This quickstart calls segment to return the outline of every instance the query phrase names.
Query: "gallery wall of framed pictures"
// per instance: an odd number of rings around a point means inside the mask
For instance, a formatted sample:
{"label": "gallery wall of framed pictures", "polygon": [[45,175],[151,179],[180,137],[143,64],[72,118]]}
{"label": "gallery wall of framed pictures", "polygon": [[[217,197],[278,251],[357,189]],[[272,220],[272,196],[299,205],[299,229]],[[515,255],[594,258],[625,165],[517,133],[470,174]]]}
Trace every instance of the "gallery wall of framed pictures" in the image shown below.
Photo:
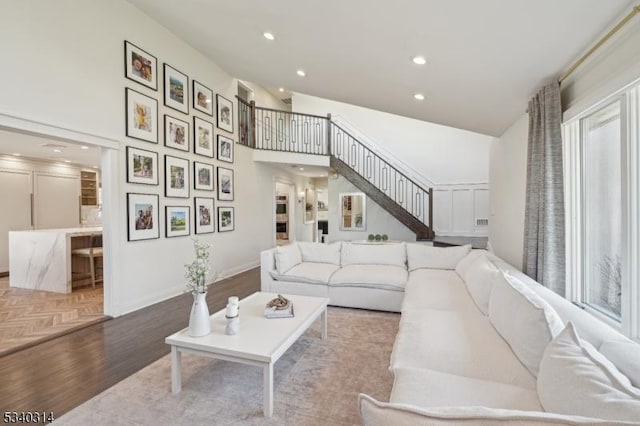
{"label": "gallery wall of framed pictures", "polygon": [[235,209],[227,203],[234,202],[234,105],[232,101],[210,89],[205,78],[192,78],[177,64],[159,63],[157,57],[132,42],[124,40],[125,88],[125,135],[128,139],[126,150],[126,182],[133,187],[127,194],[127,241],[138,241],[162,238],[162,227],[166,238],[186,237],[192,234],[205,234],[234,231],[235,227]]}

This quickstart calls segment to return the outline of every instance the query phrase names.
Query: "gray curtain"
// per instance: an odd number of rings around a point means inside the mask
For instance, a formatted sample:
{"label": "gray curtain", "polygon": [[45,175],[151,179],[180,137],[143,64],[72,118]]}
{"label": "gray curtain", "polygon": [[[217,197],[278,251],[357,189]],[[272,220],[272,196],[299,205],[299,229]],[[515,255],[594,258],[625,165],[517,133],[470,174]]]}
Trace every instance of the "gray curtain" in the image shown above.
{"label": "gray curtain", "polygon": [[565,294],[565,238],[561,120],[562,115],[559,83],[555,82],[543,88],[528,104],[529,124],[524,247],[524,272],[537,281],[561,295]]}

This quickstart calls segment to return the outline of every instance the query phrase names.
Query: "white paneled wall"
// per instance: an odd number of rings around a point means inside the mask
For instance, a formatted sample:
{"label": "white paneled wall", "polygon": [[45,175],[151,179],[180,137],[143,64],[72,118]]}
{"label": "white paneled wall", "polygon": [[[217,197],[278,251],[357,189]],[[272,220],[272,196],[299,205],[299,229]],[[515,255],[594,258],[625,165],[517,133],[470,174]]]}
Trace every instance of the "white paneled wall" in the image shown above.
{"label": "white paneled wall", "polygon": [[472,185],[449,185],[435,186],[434,191],[434,227],[436,235],[445,236],[449,235],[488,236],[488,222],[481,220],[489,218],[489,189],[488,184],[474,184]]}

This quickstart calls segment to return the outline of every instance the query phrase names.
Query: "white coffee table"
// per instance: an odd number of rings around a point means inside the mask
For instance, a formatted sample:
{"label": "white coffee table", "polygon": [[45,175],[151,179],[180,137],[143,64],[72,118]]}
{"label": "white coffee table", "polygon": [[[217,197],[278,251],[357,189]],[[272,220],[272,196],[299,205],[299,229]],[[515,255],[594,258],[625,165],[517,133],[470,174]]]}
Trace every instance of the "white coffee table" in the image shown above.
{"label": "white coffee table", "polygon": [[263,314],[266,303],[278,295],[271,293],[257,292],[240,301],[240,328],[238,334],[229,336],[224,334],[226,323],[225,310],[218,311],[210,317],[211,333],[203,337],[190,337],[186,328],[166,338],[165,342],[171,346],[172,384],[172,393],[179,393],[181,389],[181,353],[189,353],[251,365],[263,367],[264,387],[264,417],[271,417],[273,412],[273,365],[286,351],[311,325],[317,318],[321,317],[322,340],[327,340],[327,308],[329,298],[283,295],[293,301],[295,317],[289,318],[266,319]]}

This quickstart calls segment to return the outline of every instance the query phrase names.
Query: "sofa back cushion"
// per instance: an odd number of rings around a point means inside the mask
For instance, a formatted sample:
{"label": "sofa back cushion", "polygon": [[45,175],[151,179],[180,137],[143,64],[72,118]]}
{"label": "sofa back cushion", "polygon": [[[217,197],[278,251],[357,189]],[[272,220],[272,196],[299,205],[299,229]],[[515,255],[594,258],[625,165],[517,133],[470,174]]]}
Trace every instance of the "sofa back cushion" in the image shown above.
{"label": "sofa back cushion", "polygon": [[374,244],[342,243],[341,262],[342,266],[358,264],[373,264],[398,266],[406,268],[406,251],[404,243],[381,244]]}
{"label": "sofa back cushion", "polygon": [[489,304],[492,291],[494,284],[501,279],[501,273],[485,255],[477,257],[466,271],[462,277],[464,281],[468,291],[479,310],[486,316],[489,312]]}
{"label": "sofa back cushion", "polygon": [[640,388],[640,344],[630,341],[616,340],[614,341],[606,341],[599,347],[599,351],[613,363],[619,371],[625,375],[636,388]]}
{"label": "sofa back cushion", "polygon": [[275,257],[276,263],[276,269],[279,274],[284,274],[292,268],[302,262],[302,258],[300,250],[298,244],[294,243],[289,245],[276,247]]}
{"label": "sofa back cushion", "polygon": [[329,244],[325,244],[308,242],[297,242],[303,262],[324,263],[338,265],[340,266],[341,242],[337,242]]}
{"label": "sofa back cushion", "polygon": [[551,306],[526,286],[507,274],[502,274],[497,277],[491,293],[489,305],[489,319],[493,326],[509,345],[517,357],[533,376],[537,377],[540,361],[546,347],[553,338],[562,331],[564,325]]}
{"label": "sofa back cushion", "polygon": [[456,271],[460,277],[464,279],[466,272],[473,263],[477,258],[483,256],[487,257],[489,251],[482,249],[472,249],[464,258],[459,261],[455,268]]}
{"label": "sofa back cushion", "polygon": [[407,259],[409,271],[423,268],[430,269],[441,269],[454,270],[459,262],[471,252],[471,245],[458,246],[452,247],[435,247],[422,244],[412,243],[407,243]]}
{"label": "sofa back cushion", "polygon": [[548,345],[541,361],[537,385],[539,398],[545,410],[558,413],[622,421],[640,421],[640,389],[634,388],[627,377],[620,373],[611,362],[600,353],[589,343],[579,338],[572,323],[568,323],[567,327]]}

